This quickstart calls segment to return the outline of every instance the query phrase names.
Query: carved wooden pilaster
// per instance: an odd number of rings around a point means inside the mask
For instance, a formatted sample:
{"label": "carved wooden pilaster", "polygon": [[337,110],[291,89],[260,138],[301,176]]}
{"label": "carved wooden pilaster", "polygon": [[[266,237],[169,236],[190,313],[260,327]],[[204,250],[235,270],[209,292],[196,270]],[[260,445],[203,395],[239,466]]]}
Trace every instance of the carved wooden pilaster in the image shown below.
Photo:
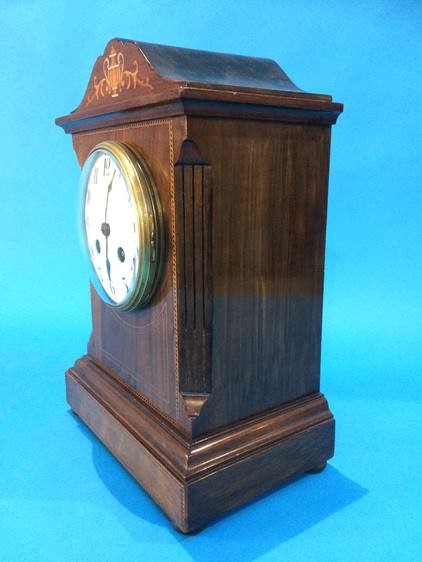
{"label": "carved wooden pilaster", "polygon": [[212,389],[211,372],[212,288],[211,224],[212,216],[212,200],[211,169],[201,156],[195,144],[190,140],[185,140],[182,145],[178,161],[175,166],[176,241],[179,258],[177,276],[178,280],[179,324],[179,390],[182,395],[187,413],[190,418],[198,416]]}

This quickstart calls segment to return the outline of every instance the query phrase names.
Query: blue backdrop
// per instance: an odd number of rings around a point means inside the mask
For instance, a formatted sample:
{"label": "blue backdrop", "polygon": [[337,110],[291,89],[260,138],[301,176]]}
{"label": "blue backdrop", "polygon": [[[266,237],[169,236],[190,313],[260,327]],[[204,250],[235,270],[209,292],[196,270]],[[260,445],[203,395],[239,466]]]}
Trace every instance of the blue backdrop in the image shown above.
{"label": "blue backdrop", "polygon": [[[149,1],[101,2],[0,0],[0,122],[1,126],[0,319],[1,372],[0,401],[0,560],[102,561],[211,560],[415,561],[422,559],[422,444],[421,319],[422,315],[421,194],[421,117],[422,3],[415,1],[242,1]],[[79,171],[69,137],[54,125],[54,118],[76,108],[83,95],[93,63],[110,38],[117,36],[173,45],[274,58],[303,90],[331,94],[346,107],[333,132],[328,223],[322,369],[322,385],[337,419],[337,451],[325,473],[304,477],[217,522],[195,537],[177,535],[161,512],[99,443],[68,411],[64,398],[63,371],[84,351],[90,328],[88,286],[76,228]]]}

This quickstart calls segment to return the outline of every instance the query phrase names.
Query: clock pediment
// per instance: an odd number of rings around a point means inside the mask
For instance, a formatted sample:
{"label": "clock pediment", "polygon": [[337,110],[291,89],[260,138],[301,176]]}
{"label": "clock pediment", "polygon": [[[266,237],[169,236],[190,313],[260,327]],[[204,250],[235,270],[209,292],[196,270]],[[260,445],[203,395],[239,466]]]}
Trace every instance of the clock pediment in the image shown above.
{"label": "clock pediment", "polygon": [[143,110],[146,118],[181,115],[189,111],[201,113],[203,105],[208,103],[207,111],[213,113],[229,112],[245,115],[245,106],[249,117],[255,106],[289,108],[283,112],[282,120],[315,121],[333,124],[342,110],[342,105],[332,102],[331,96],[304,92],[297,87],[274,60],[167,46],[125,39],[113,39],[108,42],[102,55],[96,60],[83,98],[79,106],[68,115],[57,119],[56,123],[64,128],[66,132],[74,132],[111,124],[110,114],[129,121],[135,117],[136,110]]}
{"label": "clock pediment", "polygon": [[83,99],[78,109],[84,109],[107,106],[111,102],[126,100],[142,103],[145,96],[147,102],[152,100],[149,96],[185,86],[194,86],[220,88],[234,87],[239,88],[272,90],[276,92],[301,92],[275,61],[269,59],[219,53],[120,39],[112,39],[106,46],[103,54],[96,61]]}
{"label": "clock pediment", "polygon": [[146,102],[153,100],[154,94],[168,90],[171,85],[169,81],[159,76],[135,42],[117,39],[113,39],[107,44],[103,54],[97,58],[90,77],[86,91],[81,103],[74,113],[87,112],[92,113],[105,112],[110,105],[116,110],[116,104],[120,105],[131,106],[141,105]]}

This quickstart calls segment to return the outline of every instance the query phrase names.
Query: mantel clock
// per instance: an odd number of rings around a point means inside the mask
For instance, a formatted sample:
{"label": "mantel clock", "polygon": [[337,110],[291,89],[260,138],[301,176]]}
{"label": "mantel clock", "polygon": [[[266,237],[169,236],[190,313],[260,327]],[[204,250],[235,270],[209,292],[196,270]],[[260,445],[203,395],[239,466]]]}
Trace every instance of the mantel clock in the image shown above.
{"label": "mantel clock", "polygon": [[95,63],[83,100],[76,110],[56,121],[71,137],[82,170],[80,215],[87,256],[91,264],[92,332],[86,353],[66,373],[67,400],[72,408],[166,512],[177,528],[186,533],[201,527],[213,518],[269,490],[295,475],[322,469],[334,450],[334,419],[319,388],[324,253],[331,126],[343,109],[327,95],[306,93],[297,88],[274,61],[157,45],[113,38]]}

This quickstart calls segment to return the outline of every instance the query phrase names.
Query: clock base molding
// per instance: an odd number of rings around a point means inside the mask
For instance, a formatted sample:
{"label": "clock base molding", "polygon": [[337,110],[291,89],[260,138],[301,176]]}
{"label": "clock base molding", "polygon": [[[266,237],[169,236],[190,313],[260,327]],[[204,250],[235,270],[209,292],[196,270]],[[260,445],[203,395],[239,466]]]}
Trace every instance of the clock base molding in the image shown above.
{"label": "clock base molding", "polygon": [[322,470],[334,451],[334,419],[322,394],[314,393],[204,435],[192,438],[161,415],[115,376],[89,356],[84,356],[66,373],[67,400],[72,409],[91,429],[162,508],[177,528],[184,533],[195,531],[223,513],[241,505],[270,490],[296,475]]}

